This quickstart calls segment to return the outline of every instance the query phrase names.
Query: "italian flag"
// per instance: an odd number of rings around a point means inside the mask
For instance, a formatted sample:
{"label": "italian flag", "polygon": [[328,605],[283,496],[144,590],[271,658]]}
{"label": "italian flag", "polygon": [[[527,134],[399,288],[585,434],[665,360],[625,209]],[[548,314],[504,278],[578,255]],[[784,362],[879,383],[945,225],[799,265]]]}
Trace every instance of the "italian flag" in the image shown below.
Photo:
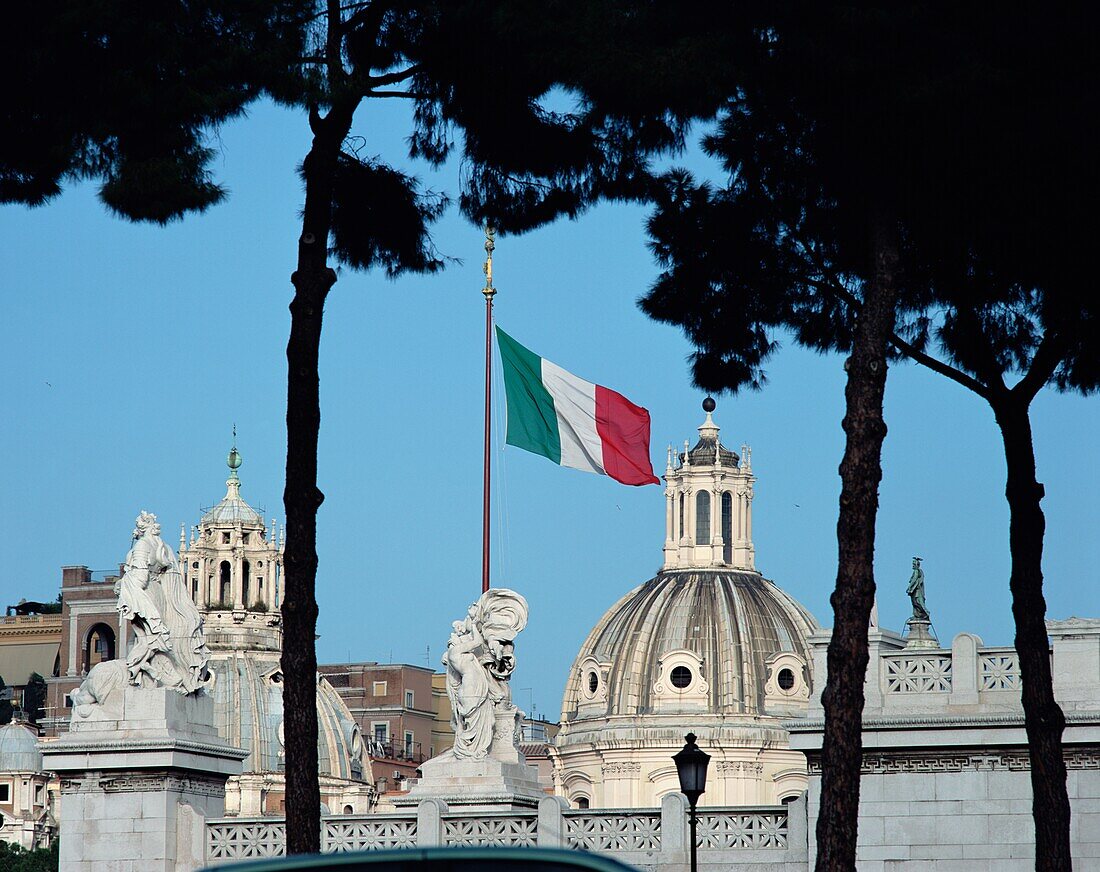
{"label": "italian flag", "polygon": [[615,391],[583,380],[527,349],[497,327],[496,332],[503,370],[507,407],[507,444],[542,455],[562,466],[605,475],[627,485],[659,484],[659,480],[653,473],[649,453],[650,417],[647,410],[634,404]]}

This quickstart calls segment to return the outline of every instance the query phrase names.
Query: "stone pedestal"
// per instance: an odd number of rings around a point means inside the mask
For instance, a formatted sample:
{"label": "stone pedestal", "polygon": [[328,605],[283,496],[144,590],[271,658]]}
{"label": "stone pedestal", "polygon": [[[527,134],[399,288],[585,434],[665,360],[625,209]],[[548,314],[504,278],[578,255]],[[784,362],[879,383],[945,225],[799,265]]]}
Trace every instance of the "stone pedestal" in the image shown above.
{"label": "stone pedestal", "polygon": [[505,811],[537,808],[538,802],[548,794],[539,786],[537,770],[528,764],[522,754],[516,751],[517,762],[507,762],[490,757],[479,759],[456,759],[446,754],[424,762],[421,766],[423,776],[407,795],[393,798],[397,807],[414,806],[427,799],[443,801],[449,808],[465,811]]}
{"label": "stone pedestal", "polygon": [[908,630],[906,641],[906,649],[939,649],[939,643],[932,631],[930,621],[911,618],[905,623]]}
{"label": "stone pedestal", "polygon": [[164,688],[125,687],[120,703],[109,709],[92,705],[88,719],[75,715],[69,732],[42,747],[46,768],[58,773],[61,783],[60,824],[60,872],[182,872],[203,866],[204,819],[222,816],[226,779],[239,773],[247,752],[225,744],[214,727],[213,699],[203,691],[185,696]]}

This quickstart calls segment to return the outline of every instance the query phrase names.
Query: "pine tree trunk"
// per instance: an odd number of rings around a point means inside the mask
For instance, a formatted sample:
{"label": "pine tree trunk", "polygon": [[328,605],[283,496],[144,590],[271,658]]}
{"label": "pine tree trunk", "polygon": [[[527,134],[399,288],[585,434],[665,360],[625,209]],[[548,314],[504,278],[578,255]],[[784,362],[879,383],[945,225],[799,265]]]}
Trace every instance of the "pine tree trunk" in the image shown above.
{"label": "pine tree trunk", "polygon": [[894,328],[897,293],[894,278],[897,259],[896,241],[892,230],[880,222],[874,233],[875,275],[867,287],[847,368],[846,409],[843,427],[848,439],[840,470],[842,485],[837,531],[839,559],[836,588],[831,598],[834,612],[834,627],[827,655],[828,680],[822,696],[825,718],[822,757],[822,791],[817,829],[816,872],[851,872],[855,867],[861,760],[861,736],[865,677],[869,658],[867,634],[875,591],[873,564],[879,481],[882,475],[881,450],[886,433],[882,407],[887,373],[886,352],[888,340]]}
{"label": "pine tree trunk", "polygon": [[287,457],[284,502],[286,517],[286,542],[284,558],[283,647],[282,654],[286,792],[286,853],[316,853],[320,851],[320,796],[318,772],[318,728],[316,698],[317,667],[315,639],[318,610],[315,593],[317,567],[316,534],[317,512],[324,498],[317,484],[317,454],[320,419],[318,363],[324,304],[337,275],[327,264],[327,248],[331,223],[334,176],[340,146],[350,127],[351,114],[332,110],[326,118],[314,120],[315,138],[303,165],[306,192],[302,234],[299,240],[298,265],[291,278],[296,293],[291,303],[291,330],[288,344]]}
{"label": "pine tree trunk", "polygon": [[1045,490],[1037,481],[1033,442],[1027,404],[1009,399],[994,402],[994,411],[1003,439],[1007,464],[1006,496],[1010,507],[1010,533],[1012,609],[1016,626],[1015,645],[1019,658],[1022,681],[1022,697],[1030,759],[1036,858],[1035,868],[1040,872],[1069,872],[1072,867],[1070,847],[1070,808],[1067,791],[1067,776],[1061,742],[1066,719],[1053,694],[1050,648],[1045,624],[1046,606],[1043,594],[1042,555],[1046,521],[1040,505]]}

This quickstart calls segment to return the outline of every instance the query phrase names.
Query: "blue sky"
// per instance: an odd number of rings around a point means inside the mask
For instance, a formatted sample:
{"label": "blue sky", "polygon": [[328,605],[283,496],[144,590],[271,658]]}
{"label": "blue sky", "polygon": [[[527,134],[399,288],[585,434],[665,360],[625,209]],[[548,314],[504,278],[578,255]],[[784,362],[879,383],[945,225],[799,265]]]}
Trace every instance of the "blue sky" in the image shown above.
{"label": "blue sky", "polygon": [[[62,564],[109,569],[124,557],[134,516],[143,508],[158,512],[170,543],[223,493],[231,426],[237,423],[244,497],[280,521],[285,444],[285,348],[301,193],[296,167],[309,146],[302,115],[261,103],[218,136],[216,172],[232,193],[227,203],[167,228],[129,225],[106,214],[90,186],[74,187],[44,209],[0,208],[5,257],[0,298],[3,385],[0,605],[57,596]],[[399,279],[343,270],[327,304],[321,359],[320,485],[327,497],[319,516],[319,658],[438,663],[449,625],[479,593],[483,319],[482,234],[451,209],[435,230],[440,250],[463,261],[436,276]],[[905,587],[913,554],[924,556],[929,606],[942,641],[965,629],[996,645],[1012,643],[1003,455],[991,414],[977,398],[939,377],[904,363],[890,373],[876,563],[881,623],[898,629],[909,614]],[[634,305],[657,273],[643,235],[644,208],[607,205],[525,236],[500,238],[495,259],[498,323],[531,349],[585,378],[615,388],[652,412],[654,466],[662,471],[666,445],[696,437],[702,394],[690,385],[687,342],[675,329],[649,322]],[[654,573],[660,562],[665,508],[659,487],[629,488],[511,449],[495,450],[494,583],[516,588],[531,601],[532,623],[517,642],[516,703],[556,718],[566,675],[580,642],[610,604]],[[726,445],[751,444],[757,483],[753,523],[758,567],[830,625],[843,412],[843,361],[783,344],[763,392],[718,398],[717,418]],[[1049,616],[1100,615],[1093,547],[1098,519],[1098,401],[1044,392],[1034,405],[1035,435],[1048,524],[1045,566]],[[423,175],[430,187],[453,191],[459,165],[434,173],[404,159],[405,108],[384,102],[359,113],[354,132],[367,137],[367,149]],[[712,171],[699,157],[688,158],[693,169]]]}

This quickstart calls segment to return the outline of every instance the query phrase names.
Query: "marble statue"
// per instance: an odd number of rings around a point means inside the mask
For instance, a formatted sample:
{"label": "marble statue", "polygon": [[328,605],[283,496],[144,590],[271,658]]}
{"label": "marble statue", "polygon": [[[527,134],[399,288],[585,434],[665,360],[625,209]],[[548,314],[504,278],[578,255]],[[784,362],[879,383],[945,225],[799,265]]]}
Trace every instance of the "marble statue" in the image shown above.
{"label": "marble statue", "polygon": [[447,690],[452,708],[452,726],[455,736],[453,748],[447,754],[456,759],[480,759],[489,756],[495,739],[506,739],[511,745],[516,741],[514,736],[497,736],[505,724],[511,723],[514,730],[509,680],[515,668],[514,638],[528,623],[528,606],[524,598],[511,590],[496,588],[485,592],[478,601],[471,605],[465,618],[452,624],[452,632],[442,659],[447,675]]}
{"label": "marble statue", "polygon": [[132,628],[133,640],[125,659],[96,664],[73,696],[74,712],[78,717],[100,716],[117,705],[126,685],[169,688],[183,695],[195,693],[212,682],[208,666],[210,655],[204,639],[202,618],[185,588],[175,554],[160,536],[160,528],[155,515],[142,511],[136,521],[132,546],[125,557],[123,576],[114,584],[120,623],[120,639],[128,638],[127,621]]}
{"label": "marble statue", "polygon": [[926,606],[924,582],[924,574],[921,568],[922,557],[913,557],[913,571],[906,592],[911,598],[913,610],[911,621],[924,622],[930,621],[930,615]]}

